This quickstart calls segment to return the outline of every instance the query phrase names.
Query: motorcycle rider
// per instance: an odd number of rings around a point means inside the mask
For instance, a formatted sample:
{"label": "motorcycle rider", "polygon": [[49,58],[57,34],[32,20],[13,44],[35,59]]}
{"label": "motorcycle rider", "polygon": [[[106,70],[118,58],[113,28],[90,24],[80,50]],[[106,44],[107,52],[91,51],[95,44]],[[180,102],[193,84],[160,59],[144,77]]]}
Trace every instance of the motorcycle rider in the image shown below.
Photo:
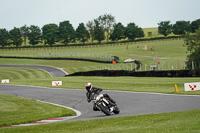
{"label": "motorcycle rider", "polygon": [[[95,96],[99,95],[99,94],[103,89],[104,88],[94,87],[93,86],[91,83],[87,83],[85,86],[87,91],[86,94],[88,103],[89,102],[91,102],[93,96],[95,95]],[[111,106],[115,106],[116,103],[113,99],[112,100],[108,94],[103,94],[110,102],[110,104]],[[94,111],[98,111],[100,110],[96,107],[96,103],[94,103],[93,108]]]}

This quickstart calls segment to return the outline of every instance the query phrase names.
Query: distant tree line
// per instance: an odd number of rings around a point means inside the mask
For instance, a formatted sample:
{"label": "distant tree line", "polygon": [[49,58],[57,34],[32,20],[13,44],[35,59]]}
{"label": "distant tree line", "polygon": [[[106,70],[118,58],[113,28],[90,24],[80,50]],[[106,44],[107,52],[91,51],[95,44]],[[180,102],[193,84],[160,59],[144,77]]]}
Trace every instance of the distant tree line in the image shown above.
{"label": "distant tree line", "polygon": [[195,33],[196,31],[200,26],[200,19],[196,19],[198,20],[192,21],[190,24],[190,21],[176,21],[176,23],[174,24],[170,24],[170,21],[163,21],[159,23],[158,24],[158,33],[164,35],[166,37],[170,34],[172,33],[176,35],[185,36],[188,32],[191,33]]}
{"label": "distant tree line", "polygon": [[[13,45],[17,47],[22,45],[23,41],[26,47],[27,41],[28,40],[30,44],[34,46],[40,43],[44,43],[46,45],[53,46],[57,42],[63,43],[65,46],[69,43],[75,42],[79,41],[83,43],[83,44],[89,40],[93,43],[95,39],[100,44],[103,40],[110,41],[108,40],[117,41],[127,38],[132,41],[137,38],[144,37],[144,32],[141,27],[139,27],[134,23],[129,23],[125,28],[120,22],[118,23],[115,22],[115,17],[110,14],[105,14],[100,16],[96,19],[89,21],[85,26],[84,23],[80,23],[76,30],[69,21],[64,21],[59,23],[59,25],[55,24],[46,24],[41,28],[37,26],[33,25],[29,26],[29,27],[25,25],[19,28],[15,27],[9,31],[5,29],[0,29],[0,46],[4,47],[7,46]],[[158,28],[158,33],[163,35],[166,37],[173,32],[174,34],[179,35],[184,35],[188,32],[195,32],[200,25],[200,19],[191,22],[187,21],[177,21],[174,25],[170,24],[170,21],[165,21],[158,23],[159,27]]]}

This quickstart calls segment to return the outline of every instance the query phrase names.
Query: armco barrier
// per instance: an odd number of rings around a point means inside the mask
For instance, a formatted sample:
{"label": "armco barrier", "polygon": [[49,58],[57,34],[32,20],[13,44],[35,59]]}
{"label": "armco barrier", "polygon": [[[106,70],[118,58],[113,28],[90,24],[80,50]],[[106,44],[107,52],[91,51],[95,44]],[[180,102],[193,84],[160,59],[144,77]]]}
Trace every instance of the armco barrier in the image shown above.
{"label": "armco barrier", "polygon": [[79,72],[72,74],[66,76],[127,76],[144,77],[200,77],[200,70],[178,70],[162,71],[147,71],[137,72],[121,70],[95,70],[97,71],[80,72]]}

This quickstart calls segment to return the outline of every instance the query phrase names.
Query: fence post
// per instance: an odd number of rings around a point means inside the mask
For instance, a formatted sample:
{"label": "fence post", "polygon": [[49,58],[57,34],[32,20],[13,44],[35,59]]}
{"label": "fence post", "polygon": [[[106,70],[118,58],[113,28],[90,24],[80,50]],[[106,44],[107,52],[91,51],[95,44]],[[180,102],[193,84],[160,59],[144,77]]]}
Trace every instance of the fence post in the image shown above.
{"label": "fence post", "polygon": [[135,73],[137,71],[136,68],[136,63],[135,66]]}
{"label": "fence post", "polygon": [[185,71],[185,63],[183,61],[183,68]]}
{"label": "fence post", "polygon": [[145,72],[146,70],[146,63],[145,65]]}
{"label": "fence post", "polygon": [[131,70],[133,70],[132,67],[132,62],[131,65]]}
{"label": "fence post", "polygon": [[192,70],[194,70],[194,61],[192,61]]}

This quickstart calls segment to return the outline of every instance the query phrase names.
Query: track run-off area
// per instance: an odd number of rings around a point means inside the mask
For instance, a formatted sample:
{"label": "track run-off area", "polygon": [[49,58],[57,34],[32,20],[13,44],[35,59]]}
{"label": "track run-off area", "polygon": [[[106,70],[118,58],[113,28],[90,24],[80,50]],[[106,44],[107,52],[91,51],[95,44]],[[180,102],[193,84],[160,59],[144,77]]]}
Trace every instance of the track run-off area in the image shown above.
{"label": "track run-off area", "polygon": [[68,73],[63,70],[59,68],[56,68],[51,66],[47,66],[33,65],[0,65],[0,67],[16,67],[20,68],[18,67],[23,68],[34,68],[43,70],[50,74],[52,77],[65,77],[63,76],[68,75]]}

